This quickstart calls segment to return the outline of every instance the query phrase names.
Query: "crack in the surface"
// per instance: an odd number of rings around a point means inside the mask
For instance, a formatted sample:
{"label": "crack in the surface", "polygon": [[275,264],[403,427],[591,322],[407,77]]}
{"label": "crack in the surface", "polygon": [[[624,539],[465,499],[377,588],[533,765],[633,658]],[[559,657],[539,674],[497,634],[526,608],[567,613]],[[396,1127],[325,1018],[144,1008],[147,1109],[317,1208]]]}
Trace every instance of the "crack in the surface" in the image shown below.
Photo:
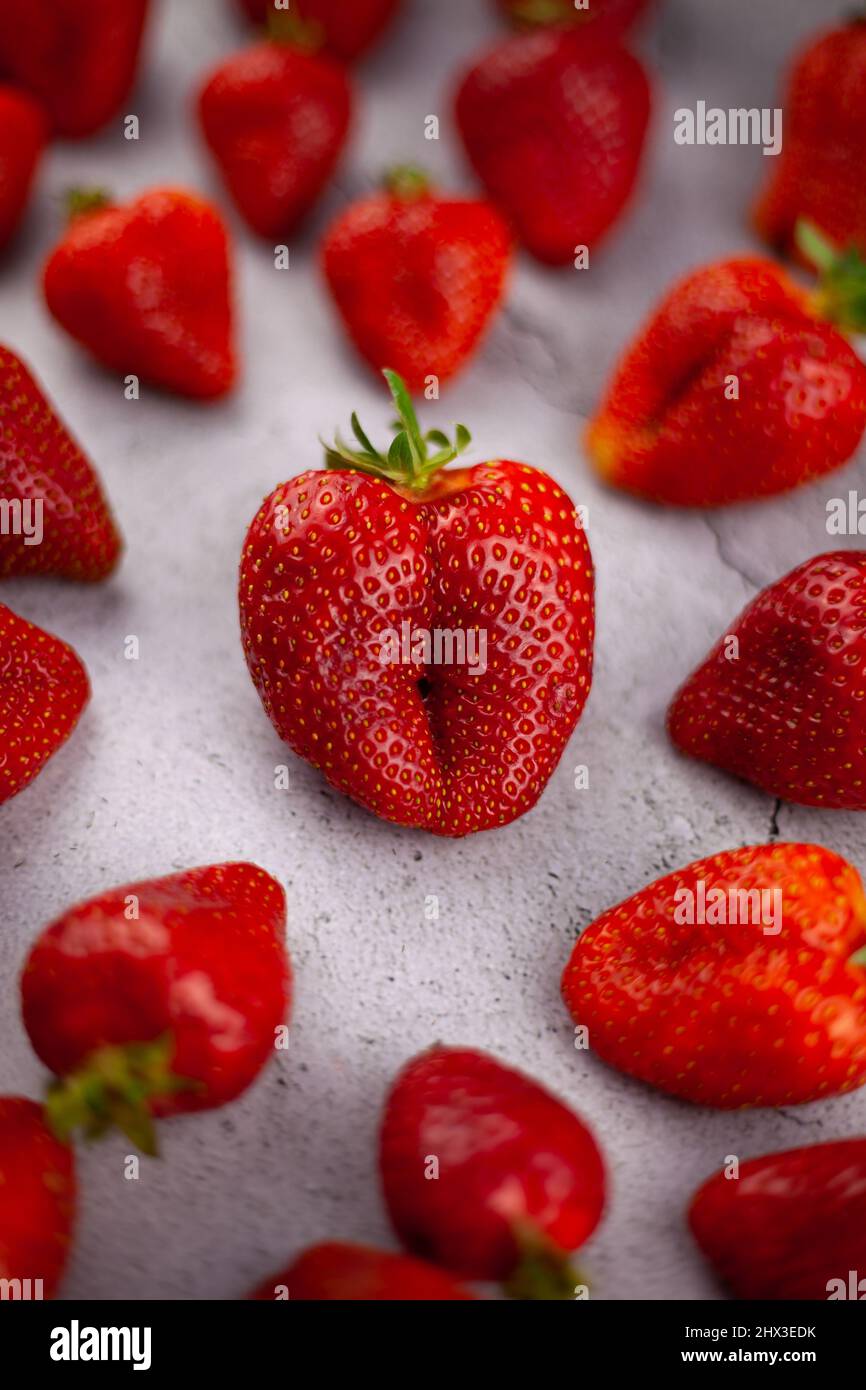
{"label": "crack in the surface", "polygon": [[[569,381],[563,380],[566,369],[565,364],[560,362],[559,346],[547,325],[536,321],[512,303],[504,305],[501,315],[501,322],[507,330],[508,345],[517,375],[545,404],[565,414],[587,420],[592,410],[592,405],[578,398],[578,382],[574,377]],[[537,344],[548,359],[551,370],[546,372],[543,367],[526,371],[524,355],[520,351],[519,345],[521,338]],[[552,378],[558,389],[552,392],[544,387]]]}
{"label": "crack in the surface", "polygon": [[780,833],[778,821],[783,804],[783,800],[776,797],[770,818],[769,838],[770,842],[776,841]]}
{"label": "crack in the surface", "polygon": [[760,577],[756,577],[745,570],[726,552],[725,543],[723,538],[719,531],[713,523],[713,518],[709,515],[704,515],[703,519],[713,536],[718,556],[723,565],[734,573],[747,584],[757,590],[765,588],[765,580]]}

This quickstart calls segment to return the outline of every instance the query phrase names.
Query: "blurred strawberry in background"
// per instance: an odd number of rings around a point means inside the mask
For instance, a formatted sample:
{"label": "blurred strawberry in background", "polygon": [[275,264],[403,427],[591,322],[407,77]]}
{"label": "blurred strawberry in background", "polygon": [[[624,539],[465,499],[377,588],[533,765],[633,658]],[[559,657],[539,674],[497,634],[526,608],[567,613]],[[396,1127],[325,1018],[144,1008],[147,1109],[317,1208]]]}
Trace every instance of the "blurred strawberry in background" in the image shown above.
{"label": "blurred strawberry in background", "polygon": [[43,152],[47,131],[47,121],[41,106],[25,92],[3,85],[0,89],[0,251],[5,247],[17,230],[28,201],[34,177]]}
{"label": "blurred strawberry in background", "polygon": [[2,0],[0,7],[0,73],[30,91],[43,105],[57,134],[76,138],[94,133],[117,113],[134,80],[150,0],[53,0],[49,3],[36,3],[32,0]]}
{"label": "blurred strawberry in background", "polygon": [[374,44],[401,7],[402,0],[294,0],[289,10],[275,7],[274,0],[236,0],[242,10],[255,22],[267,24],[272,14],[279,17],[288,16],[321,30],[325,48],[334,56],[348,62],[357,58]]}

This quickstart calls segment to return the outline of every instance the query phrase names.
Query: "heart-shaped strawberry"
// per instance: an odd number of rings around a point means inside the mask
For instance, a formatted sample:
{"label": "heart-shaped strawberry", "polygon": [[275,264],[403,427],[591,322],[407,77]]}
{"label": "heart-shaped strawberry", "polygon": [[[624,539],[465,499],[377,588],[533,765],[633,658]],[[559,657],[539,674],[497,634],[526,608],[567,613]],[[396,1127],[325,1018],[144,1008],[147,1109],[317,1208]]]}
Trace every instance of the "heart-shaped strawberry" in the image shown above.
{"label": "heart-shaped strawberry", "polygon": [[772,796],[803,804],[866,811],[866,556],[866,552],[842,551],[815,556],[760,593],[748,606],[675,696],[668,714],[668,729],[675,744],[684,752],[752,782]]}
{"label": "heart-shaped strawberry", "polygon": [[89,697],[89,684],[85,668],[71,647],[0,605],[0,804],[17,794],[36,776],[46,762],[70,736]]}
{"label": "heart-shaped strawberry", "polygon": [[269,716],[281,737],[340,789],[385,819],[453,837],[506,824],[533,807],[555,767],[580,715],[590,687],[593,639],[593,572],[589,547],[574,506],[552,478],[522,463],[495,459],[472,468],[438,471],[470,438],[460,425],[455,449],[439,430],[423,436],[401,380],[386,370],[402,425],[386,457],[376,451],[353,416],[358,449],[339,444],[328,454],[328,471],[305,473],[277,488],[265,501],[247,534],[240,574],[241,627],[247,663]]}

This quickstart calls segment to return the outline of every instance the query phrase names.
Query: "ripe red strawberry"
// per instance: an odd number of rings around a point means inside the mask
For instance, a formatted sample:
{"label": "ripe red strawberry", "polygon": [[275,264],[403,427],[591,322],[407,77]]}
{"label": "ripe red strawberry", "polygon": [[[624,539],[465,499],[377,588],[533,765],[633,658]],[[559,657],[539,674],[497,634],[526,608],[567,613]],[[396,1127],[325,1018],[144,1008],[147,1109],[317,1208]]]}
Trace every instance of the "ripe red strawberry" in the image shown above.
{"label": "ripe red strawberry", "polygon": [[0,578],[25,574],[47,574],[87,581],[102,580],[116,568],[122,545],[95,471],[23,362],[7,348],[0,347]]}
{"label": "ripe red strawberry", "polygon": [[862,674],[866,657],[866,552],[840,551],[813,557],[763,591],[751,602],[675,696],[668,713],[669,734],[680,750],[754,783],[772,796],[803,804],[866,811],[866,694]]}
{"label": "ripe red strawberry", "polygon": [[460,133],[470,161],[492,197],[510,217],[519,240],[540,261],[553,265],[572,264],[578,247],[587,245],[591,256],[623,210],[636,180],[649,118],[650,94],[647,78],[636,57],[591,30],[554,28],[510,37],[487,54],[467,73],[457,93],[456,112]]}
{"label": "ripe red strawberry", "polygon": [[60,324],[100,362],[111,369],[191,397],[206,398],[224,395],[235,384],[236,366],[233,347],[228,236],[217,211],[201,198],[183,190],[160,188],[146,192],[126,205],[112,205],[99,195],[83,195],[68,230],[44,267],[44,289],[48,308]]}
{"label": "ripe red strawberry", "polygon": [[[687,1218],[697,1243],[736,1298],[754,1300],[819,1300],[866,1297],[866,1139],[852,1139],[805,1147],[760,1157],[740,1164],[737,1177],[728,1178],[724,1170],[714,1175],[694,1195]],[[850,1292],[850,1272],[855,1271],[855,1286],[862,1280],[859,1291]]]}
{"label": "ripe red strawberry", "polygon": [[470,439],[461,425],[454,448],[439,430],[422,437],[409,399],[397,375],[386,372],[403,426],[386,458],[375,451],[353,415],[358,451],[338,441],[325,472],[309,471],[280,486],[265,500],[246,537],[240,572],[241,628],[249,669],[273,725],[298,755],[322,770],[332,784],[384,819],[453,837],[506,824],[533,807],[555,767],[580,715],[591,681],[593,633],[593,572],[589,547],[571,502],[552,479],[525,464],[501,460],[438,473]]}
{"label": "ripe red strawberry", "polygon": [[784,99],[784,142],[780,156],[767,160],[767,181],[754,210],[754,220],[760,234],[775,247],[790,253],[796,253],[796,223],[802,216],[817,221],[831,237],[845,245],[854,244],[866,255],[866,191],[862,174],[866,151],[866,23],[861,17],[812,39],[795,60]]}
{"label": "ripe red strawberry", "polygon": [[598,917],[580,936],[563,976],[563,995],[575,1022],[588,1028],[590,1048],[607,1063],[667,1092],[693,1102],[723,1108],[799,1104],[856,1088],[866,1081],[866,905],[858,873],[839,856],[818,846],[782,843],[725,851],[665,876]]}
{"label": "ripe red strawberry", "polygon": [[309,1247],[286,1268],[263,1282],[250,1296],[253,1300],[270,1301],[279,1298],[295,1301],[467,1301],[474,1297],[442,1271],[431,1265],[408,1256],[343,1242],[329,1242]]}
{"label": "ripe red strawberry", "polygon": [[156,1151],[151,1117],[215,1108],[237,1097],[253,1082],[272,1052],[290,1006],[291,974],[284,942],[285,898],[281,886],[261,869],[249,863],[224,863],[110,890],[69,910],[39,936],[27,960],[21,981],[23,1020],[36,1054],[58,1077],[46,1103],[50,1122],[62,1138],[81,1125],[87,1135],[99,1135],[114,1123],[146,1152]]}
{"label": "ripe red strawberry", "polygon": [[[356,59],[376,42],[400,9],[402,0],[337,0],[292,0],[290,14],[321,35],[325,48],[334,56],[346,62]],[[281,18],[285,10],[275,10],[274,0],[237,0],[241,7],[253,21],[265,24],[273,12]]]}
{"label": "ripe red strawberry", "polygon": [[290,235],[317,199],[332,174],[346,139],[351,114],[351,89],[343,68],[335,61],[278,40],[265,40],[229,58],[206,81],[199,98],[199,114],[205,138],[218,162],[230,192],[242,216],[257,234],[271,239]]}
{"label": "ripe red strawberry", "polygon": [[17,230],[28,202],[34,177],[43,153],[47,132],[45,116],[40,106],[26,93],[9,86],[0,86],[0,250],[4,249]]}
{"label": "ripe red strawberry", "polygon": [[707,266],[690,274],[667,295],[619,362],[599,412],[588,428],[586,444],[596,471],[610,484],[651,501],[684,506],[714,506],[776,494],[809,482],[846,462],[858,446],[866,424],[866,369],[843,337],[829,324],[817,321],[808,298],[772,263],[752,257]]}
{"label": "ripe red strawberry", "polygon": [[342,319],[358,351],[377,372],[390,363],[412,391],[422,391],[431,375],[443,383],[457,373],[474,353],[503,295],[511,252],[509,229],[488,202],[445,197],[430,189],[423,175],[411,169],[397,169],[390,177],[384,191],[350,205],[331,225],[321,246],[324,272]]}
{"label": "ripe red strawberry", "polygon": [[76,1198],[75,1164],[72,1150],[49,1131],[43,1120],[41,1108],[31,1100],[3,1095],[0,1099],[0,1281],[15,1281],[5,1296],[18,1299],[53,1298],[66,1266],[73,1229]]}
{"label": "ripe red strawberry", "polygon": [[410,1061],[398,1076],[388,1098],[382,1126],[380,1159],[385,1198],[395,1230],[408,1249],[468,1278],[508,1281],[511,1292],[524,1296],[574,1297],[575,1277],[565,1258],[589,1238],[602,1216],[605,1180],[602,1158],[591,1132],[566,1106],[531,1079],[480,1052],[438,1046]]}
{"label": "ripe red strawberry", "polygon": [[91,134],[118,112],[133,84],[150,0],[52,0],[38,4],[31,0],[3,0],[0,10],[0,72],[36,96],[49,115],[57,135],[79,137]]}
{"label": "ripe red strawberry", "polygon": [[582,8],[575,4],[575,0],[493,0],[496,6],[511,22],[528,27],[547,24],[573,24],[582,27],[591,26],[594,33],[601,33],[610,38],[618,37],[631,27],[648,7],[651,0],[583,0]]}
{"label": "ripe red strawberry", "polygon": [[14,614],[10,609],[0,604],[0,805],[22,790],[41,770],[46,761],[64,744],[76,726],[90,693],[87,673],[76,653],[64,642]]}

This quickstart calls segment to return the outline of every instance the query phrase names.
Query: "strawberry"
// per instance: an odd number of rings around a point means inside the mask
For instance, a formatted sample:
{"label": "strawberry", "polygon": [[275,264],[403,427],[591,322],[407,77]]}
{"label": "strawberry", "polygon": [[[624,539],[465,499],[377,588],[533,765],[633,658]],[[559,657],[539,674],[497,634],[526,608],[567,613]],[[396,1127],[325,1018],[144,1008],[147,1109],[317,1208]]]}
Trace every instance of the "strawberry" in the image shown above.
{"label": "strawberry", "polygon": [[34,177],[43,153],[47,132],[45,116],[40,106],[26,93],[0,84],[0,251],[5,248],[17,230],[28,202]]}
{"label": "strawberry", "polygon": [[618,37],[631,27],[648,7],[651,0],[582,0],[581,5],[572,0],[494,0],[496,8],[507,18],[517,25],[529,27],[548,24],[591,26],[594,33],[601,33],[610,38]]}
{"label": "strawberry", "polygon": [[190,397],[207,398],[224,395],[235,384],[236,366],[233,349],[228,236],[219,215],[209,203],[186,191],[161,187],[147,192],[125,205],[112,205],[100,193],[76,195],[70,227],[44,267],[44,290],[48,308],[63,328],[109,369],[138,376],[158,386]]}
{"label": "strawberry", "polygon": [[474,1297],[442,1271],[429,1264],[405,1255],[381,1251],[360,1245],[341,1242],[329,1242],[309,1247],[288,1267],[263,1282],[249,1297],[255,1300],[270,1301],[279,1298],[295,1301],[467,1301]]}
{"label": "strawberry", "polygon": [[62,641],[16,615],[9,609],[0,604],[0,804],[14,796],[30,783],[46,762],[66,741],[76,726],[90,695],[87,673],[76,653]]}
{"label": "strawberry", "polygon": [[53,1298],[65,1270],[72,1236],[76,1196],[75,1164],[71,1149],[51,1133],[44,1123],[40,1107],[30,1100],[3,1095],[0,1099],[0,1280],[16,1282],[0,1298],[30,1299]]}
{"label": "strawberry", "polygon": [[525,464],[501,460],[438,473],[470,439],[461,425],[454,448],[439,430],[423,436],[400,378],[386,370],[402,427],[386,457],[377,453],[353,415],[357,451],[339,440],[327,457],[329,471],[309,471],[278,487],[264,502],[246,537],[240,572],[241,628],[246,659],[268,715],[282,738],[341,790],[384,819],[453,837],[506,824],[533,807],[565,748],[590,689],[593,639],[593,572],[589,547],[572,504],[552,479]]}
{"label": "strawberry", "polygon": [[[402,0],[330,0],[292,0],[290,14],[319,36],[326,50],[335,57],[345,62],[351,62],[372,47],[400,9]],[[276,8],[273,0],[237,0],[241,8],[255,22],[265,24],[275,12],[281,19],[284,11]]]}
{"label": "strawberry", "polygon": [[675,696],[668,713],[668,732],[680,750],[754,783],[770,795],[801,804],[866,811],[866,714],[861,672],[866,661],[866,552],[840,551],[813,557],[757,595]]}
{"label": "strawberry", "polygon": [[771,1154],[740,1163],[737,1177],[728,1177],[724,1170],[711,1177],[694,1195],[687,1218],[697,1243],[736,1298],[759,1300],[815,1300],[866,1296],[866,1277],[860,1286],[862,1292],[849,1293],[850,1272],[855,1270],[855,1284],[866,1270],[866,1139],[849,1139]]}
{"label": "strawberry", "polygon": [[[755,258],[740,258],[695,270],[669,292],[622,358],[585,440],[591,459],[602,479],[625,491],[658,503],[709,507],[776,494],[808,482],[844,464],[856,450],[866,426],[866,368],[836,328],[815,318],[816,302],[810,300],[772,263]],[[840,315],[844,288],[837,282],[836,294]]]}
{"label": "strawberry", "polygon": [[535,258],[550,265],[571,264],[580,245],[594,251],[620,215],[632,191],[640,163],[650,111],[649,83],[640,64],[630,53],[589,29],[557,28],[512,36],[487,53],[464,77],[456,97],[457,124],[470,161],[491,196],[509,216],[519,240]]}
{"label": "strawberry", "polygon": [[40,934],[28,957],[21,980],[22,1014],[34,1051],[57,1078],[45,1108],[56,1133],[65,1139],[77,1126],[93,1137],[115,1124],[147,1153],[155,1152],[152,1118],[218,1107],[237,1097],[252,1083],[271,1054],[290,1005],[291,973],[284,942],[285,898],[281,886],[261,869],[249,863],[222,863],[110,890],[69,910]]}
{"label": "strawberry", "polygon": [[768,177],[753,214],[758,232],[777,249],[796,255],[796,223],[802,216],[819,222],[831,237],[847,245],[854,243],[866,255],[866,193],[862,173],[866,152],[866,17],[862,16],[812,39],[795,60],[784,99],[784,141],[780,156],[767,161]]}
{"label": "strawberry", "polygon": [[723,1108],[800,1104],[854,1089],[866,1081],[866,905],[858,873],[839,856],[818,846],[786,843],[746,847],[717,854],[661,878],[598,917],[580,936],[563,976],[563,996],[575,1022],[588,1028],[590,1046],[605,1062],[664,1091],[692,1102]]}
{"label": "strawberry", "polygon": [[[0,577],[40,573],[87,581],[103,580],[117,566],[122,544],[95,471],[23,362],[8,349],[0,345],[0,492],[6,512],[0,506],[0,520],[8,534],[0,533]],[[11,509],[20,502],[21,525]]]}
{"label": "strawberry", "polygon": [[569,1269],[565,1257],[589,1238],[602,1216],[605,1181],[602,1158],[591,1132],[566,1106],[531,1079],[477,1050],[436,1047],[410,1061],[398,1076],[389,1095],[382,1124],[380,1158],[385,1198],[395,1230],[408,1249],[468,1278],[505,1281],[514,1296],[573,1297],[576,1277]]}
{"label": "strawberry", "polygon": [[389,176],[385,191],[356,202],[337,217],[327,232],[322,248],[323,270],[340,314],[358,351],[377,372],[391,362],[413,392],[422,390],[432,376],[441,384],[459,371],[473,353],[503,295],[511,248],[509,231],[496,210],[487,202],[445,197],[431,190],[424,176],[414,169],[397,169]]}
{"label": "strawberry", "polygon": [[133,84],[150,0],[41,0],[2,0],[0,7],[0,73],[31,92],[44,107],[58,135],[77,138],[89,135],[107,123],[120,109]]}
{"label": "strawberry", "polygon": [[227,59],[208,79],[200,93],[198,107],[204,136],[217,161],[237,207],[254,232],[271,239],[291,234],[317,199],[334,170],[347,136],[351,110],[351,87],[342,67],[335,61],[278,40],[264,40]]}

